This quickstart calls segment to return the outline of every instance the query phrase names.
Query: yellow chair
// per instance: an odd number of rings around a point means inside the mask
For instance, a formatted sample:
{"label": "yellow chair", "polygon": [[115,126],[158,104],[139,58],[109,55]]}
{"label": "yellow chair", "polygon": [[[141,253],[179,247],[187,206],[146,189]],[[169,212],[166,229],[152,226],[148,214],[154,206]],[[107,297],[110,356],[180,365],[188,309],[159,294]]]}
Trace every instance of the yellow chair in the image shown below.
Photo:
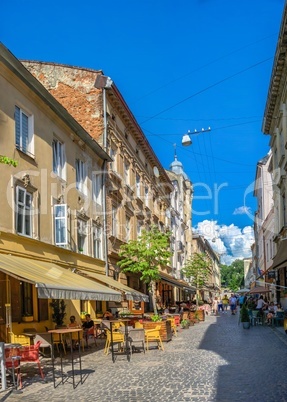
{"label": "yellow chair", "polygon": [[160,333],[161,326],[159,325],[158,325],[153,329],[149,329],[145,330],[146,349],[148,350],[149,349],[148,342],[152,342],[156,341],[159,349],[162,349],[160,350],[164,351],[164,349],[161,338]]}
{"label": "yellow chair", "polygon": [[177,336],[177,327],[175,322],[175,318],[169,317],[171,318],[169,318],[166,320],[171,322],[171,328],[175,336]]}
{"label": "yellow chair", "polygon": [[134,327],[136,329],[143,329],[143,324],[138,321],[136,321]]}
{"label": "yellow chair", "polygon": [[19,344],[23,346],[30,346],[30,337],[23,335],[17,335],[11,332],[9,333],[10,335],[11,343],[15,343]]}
{"label": "yellow chair", "polygon": [[[116,331],[113,331],[112,333],[113,343],[120,344],[124,343],[125,341],[125,337],[124,333]],[[110,330],[106,330],[106,341],[104,349],[104,354],[108,354],[109,349],[111,345],[111,332]]]}
{"label": "yellow chair", "polygon": [[120,321],[119,322],[115,322],[112,324],[113,330],[117,330],[121,328],[122,327],[124,327],[124,323]]}
{"label": "yellow chair", "polygon": [[66,356],[65,342],[65,338],[64,340],[62,334],[54,333],[53,336],[53,344],[56,345],[58,353],[59,353],[59,344],[61,344],[63,348],[64,353]]}
{"label": "yellow chair", "polygon": [[84,351],[85,341],[83,334],[83,330],[81,330],[79,334],[79,338],[78,336],[78,332],[74,332],[70,335],[72,335],[72,345],[77,343],[80,338],[80,346],[82,347],[82,351]]}

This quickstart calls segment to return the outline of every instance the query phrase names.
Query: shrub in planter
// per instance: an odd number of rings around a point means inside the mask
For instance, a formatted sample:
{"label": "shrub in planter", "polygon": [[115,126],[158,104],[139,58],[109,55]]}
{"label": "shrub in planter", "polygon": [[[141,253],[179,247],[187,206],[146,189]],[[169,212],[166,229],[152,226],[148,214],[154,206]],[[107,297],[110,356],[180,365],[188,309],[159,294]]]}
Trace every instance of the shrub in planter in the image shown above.
{"label": "shrub in planter", "polygon": [[240,317],[241,321],[243,324],[243,328],[248,329],[250,328],[250,319],[247,306],[244,303],[240,311]]}
{"label": "shrub in planter", "polygon": [[180,324],[181,324],[181,328],[186,329],[184,328],[189,328],[190,324],[189,320],[183,319]]}

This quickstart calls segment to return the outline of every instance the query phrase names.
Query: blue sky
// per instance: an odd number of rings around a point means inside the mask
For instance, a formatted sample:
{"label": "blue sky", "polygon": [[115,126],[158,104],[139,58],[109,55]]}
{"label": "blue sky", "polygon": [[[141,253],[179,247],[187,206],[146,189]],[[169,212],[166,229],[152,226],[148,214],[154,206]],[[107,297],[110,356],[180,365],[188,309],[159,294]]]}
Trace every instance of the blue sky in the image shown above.
{"label": "blue sky", "polygon": [[[165,168],[173,161],[175,144],[177,155],[194,186],[193,226],[203,227],[202,222],[212,222],[207,231],[214,231],[211,236],[221,237],[222,229],[231,228],[230,237],[237,238],[239,232],[245,240],[244,228],[254,224],[252,216],[257,207],[251,191],[257,162],[268,153],[269,138],[261,133],[261,127],[273,61],[284,4],[284,0],[155,0],[111,0],[107,2],[86,1],[81,3],[74,1],[58,1],[40,2],[33,0],[15,0],[2,4],[1,12],[0,40],[17,58],[55,62],[103,70],[116,84]],[[181,144],[182,135],[188,131],[195,132],[209,127],[211,131],[192,136],[193,144],[184,148]]]}

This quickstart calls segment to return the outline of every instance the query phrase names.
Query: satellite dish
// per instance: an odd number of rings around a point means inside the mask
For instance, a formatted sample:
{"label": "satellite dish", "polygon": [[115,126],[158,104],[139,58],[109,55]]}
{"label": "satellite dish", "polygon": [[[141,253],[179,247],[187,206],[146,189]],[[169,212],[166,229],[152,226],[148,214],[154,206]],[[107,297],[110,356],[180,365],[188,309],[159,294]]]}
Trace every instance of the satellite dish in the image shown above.
{"label": "satellite dish", "polygon": [[153,170],[154,175],[157,179],[159,176],[159,171],[157,167],[155,166],[154,165]]}

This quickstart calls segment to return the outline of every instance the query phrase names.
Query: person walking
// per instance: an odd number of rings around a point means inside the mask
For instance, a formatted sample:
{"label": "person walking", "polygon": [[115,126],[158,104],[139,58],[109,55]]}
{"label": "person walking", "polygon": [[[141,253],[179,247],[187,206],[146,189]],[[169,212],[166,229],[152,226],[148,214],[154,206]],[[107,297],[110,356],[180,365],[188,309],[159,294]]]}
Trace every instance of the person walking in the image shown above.
{"label": "person walking", "polygon": [[223,302],[222,298],[220,295],[218,302],[218,312],[219,314],[221,310],[223,314],[224,311],[223,304]]}
{"label": "person walking", "polygon": [[231,315],[235,315],[236,311],[236,307],[237,301],[236,296],[235,298],[234,294],[231,294],[231,297],[229,299],[229,303],[231,311]]}
{"label": "person walking", "polygon": [[224,313],[227,314],[228,307],[229,303],[229,299],[227,295],[224,295],[223,299],[222,297],[223,309]]}

